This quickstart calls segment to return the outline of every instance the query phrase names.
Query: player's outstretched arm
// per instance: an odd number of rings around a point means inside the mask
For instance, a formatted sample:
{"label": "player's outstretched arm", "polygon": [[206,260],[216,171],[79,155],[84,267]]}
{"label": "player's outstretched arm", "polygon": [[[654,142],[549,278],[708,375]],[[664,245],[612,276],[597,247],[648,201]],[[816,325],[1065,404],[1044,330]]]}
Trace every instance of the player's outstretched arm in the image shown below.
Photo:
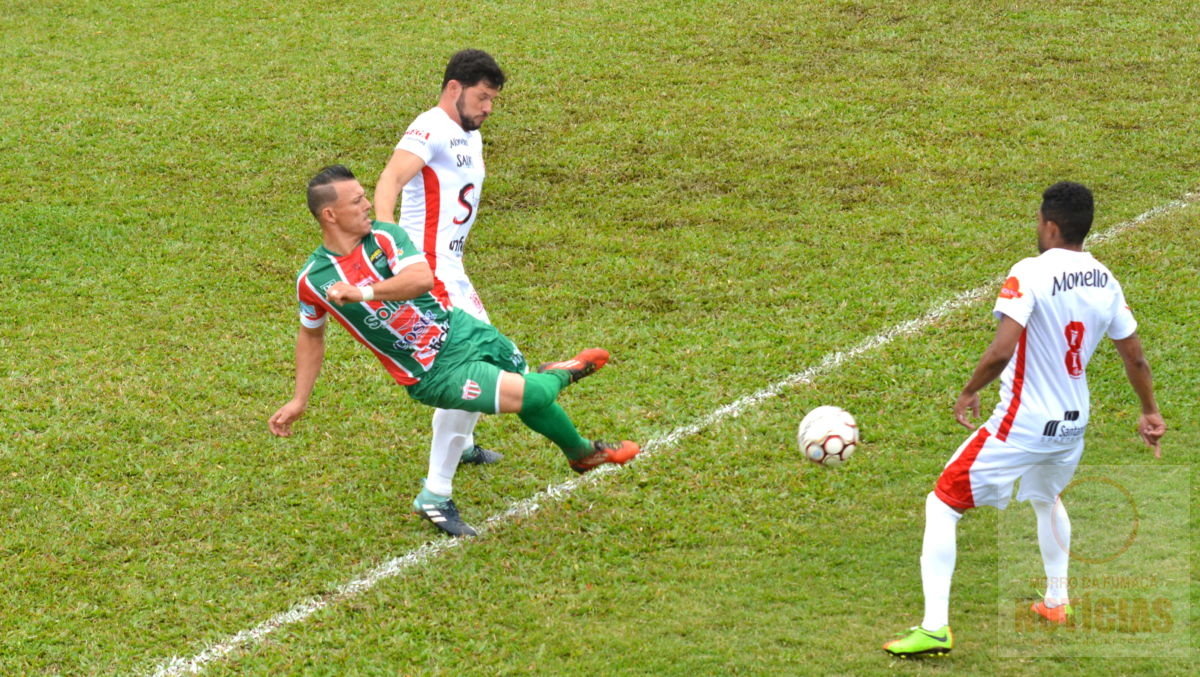
{"label": "player's outstretched arm", "polygon": [[978,393],[1000,375],[1012,357],[1024,327],[1006,314],[1001,320],[994,338],[979,360],[971,377],[957,398],[954,408],[954,414],[957,421],[966,428],[971,429],[975,427],[971,418],[980,416],[980,399]]}
{"label": "player's outstretched arm", "polygon": [[294,397],[270,417],[268,422],[270,430],[273,434],[283,437],[290,436],[292,423],[302,416],[314,387],[323,362],[325,348],[324,337],[324,326],[313,329],[301,326],[297,335],[296,352],[296,379]]}
{"label": "player's outstretched arm", "polygon": [[1138,431],[1143,440],[1154,449],[1155,458],[1161,458],[1160,441],[1166,431],[1165,422],[1159,410],[1154,393],[1151,369],[1138,336],[1136,332],[1125,339],[1113,340],[1118,353],[1123,361],[1127,377],[1140,401],[1142,411],[1138,424]]}
{"label": "player's outstretched arm", "polygon": [[397,198],[402,188],[425,166],[425,162],[417,155],[406,150],[399,149],[394,151],[377,182],[374,194],[374,200],[375,212],[377,220],[391,223],[397,223],[395,210]]}

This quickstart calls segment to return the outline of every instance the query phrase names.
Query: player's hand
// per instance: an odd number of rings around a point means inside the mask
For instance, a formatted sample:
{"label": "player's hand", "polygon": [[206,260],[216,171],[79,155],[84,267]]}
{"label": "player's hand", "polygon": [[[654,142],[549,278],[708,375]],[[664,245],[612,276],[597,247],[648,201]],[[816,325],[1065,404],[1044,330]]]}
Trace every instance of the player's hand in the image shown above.
{"label": "player's hand", "polygon": [[277,436],[284,437],[290,436],[292,423],[298,419],[303,415],[306,405],[303,403],[293,399],[282,407],[270,417],[268,422],[271,433]]}
{"label": "player's hand", "polygon": [[968,393],[964,392],[959,395],[954,406],[954,411],[955,419],[962,425],[968,429],[975,429],[972,419],[980,416],[980,399],[978,393]]}
{"label": "player's hand", "polygon": [[1138,432],[1145,443],[1154,449],[1155,458],[1161,458],[1161,452],[1160,441],[1166,431],[1165,423],[1161,414],[1157,412],[1152,414],[1142,414],[1139,419],[1138,424]]}
{"label": "player's hand", "polygon": [[361,289],[345,282],[340,281],[335,283],[327,290],[326,295],[327,299],[333,303],[340,305],[347,303],[356,303],[361,302],[363,298]]}

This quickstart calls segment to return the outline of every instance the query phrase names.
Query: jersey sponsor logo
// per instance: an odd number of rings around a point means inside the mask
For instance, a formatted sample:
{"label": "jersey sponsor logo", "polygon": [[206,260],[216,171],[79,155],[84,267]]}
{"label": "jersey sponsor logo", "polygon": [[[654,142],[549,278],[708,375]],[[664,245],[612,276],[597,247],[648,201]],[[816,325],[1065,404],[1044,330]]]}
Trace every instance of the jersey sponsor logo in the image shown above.
{"label": "jersey sponsor logo", "polygon": [[481,393],[481,388],[479,384],[472,380],[467,380],[464,384],[462,391],[462,399],[467,400],[473,400],[479,397]]}
{"label": "jersey sponsor logo", "polygon": [[300,301],[299,308],[301,314],[310,319],[316,319],[317,314],[317,310],[314,306]]}
{"label": "jersey sponsor logo", "polygon": [[462,146],[467,146],[469,142],[467,139],[461,138],[451,139],[449,146],[451,148]]}
{"label": "jersey sponsor logo", "polygon": [[1094,287],[1107,287],[1109,280],[1109,275],[1101,269],[1095,269],[1088,271],[1065,272],[1053,280],[1051,296],[1055,295],[1061,291],[1065,292],[1079,286]]}
{"label": "jersey sponsor logo", "polygon": [[405,136],[411,136],[426,140],[430,139],[430,133],[423,130],[418,129],[410,129],[405,132]]}
{"label": "jersey sponsor logo", "polygon": [[472,155],[455,154],[456,162],[456,168],[473,168],[474,165]]}
{"label": "jersey sponsor logo", "polygon": [[465,237],[461,237],[451,241],[448,246],[448,249],[452,252],[458,253],[461,257],[464,247],[465,241]]}
{"label": "jersey sponsor logo", "polygon": [[1064,412],[1063,419],[1049,421],[1044,425],[1043,434],[1043,438],[1075,439],[1080,437],[1084,434],[1085,426],[1076,426],[1070,425],[1070,422],[1077,421],[1080,417],[1080,412],[1076,410]]}
{"label": "jersey sponsor logo", "polygon": [[1008,299],[1012,299],[1021,298],[1023,295],[1020,289],[1019,279],[1014,276],[1006,279],[999,293],[999,298]]}
{"label": "jersey sponsor logo", "polygon": [[[466,214],[460,218],[456,216],[453,220],[454,225],[461,225],[471,220],[475,208],[476,200],[472,192],[476,186],[472,183],[467,183],[460,191],[458,197],[459,204],[466,210]],[[454,251],[453,246],[450,250]],[[461,248],[457,251],[461,252]]]}

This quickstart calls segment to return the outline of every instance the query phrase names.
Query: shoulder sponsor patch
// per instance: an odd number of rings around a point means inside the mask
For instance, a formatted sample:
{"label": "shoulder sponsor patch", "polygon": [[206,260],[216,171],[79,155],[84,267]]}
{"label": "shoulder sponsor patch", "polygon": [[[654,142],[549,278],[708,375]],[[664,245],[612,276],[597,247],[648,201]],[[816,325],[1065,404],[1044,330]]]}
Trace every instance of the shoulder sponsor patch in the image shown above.
{"label": "shoulder sponsor patch", "polygon": [[1012,299],[1021,298],[1023,295],[1020,289],[1019,279],[1014,276],[1006,279],[999,293],[999,298],[1008,299]]}

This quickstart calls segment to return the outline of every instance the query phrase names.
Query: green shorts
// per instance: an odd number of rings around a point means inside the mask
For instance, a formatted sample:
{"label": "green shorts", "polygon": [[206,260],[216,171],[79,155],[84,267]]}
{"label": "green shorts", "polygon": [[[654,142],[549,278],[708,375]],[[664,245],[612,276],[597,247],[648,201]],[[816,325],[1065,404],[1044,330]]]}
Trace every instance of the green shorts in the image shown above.
{"label": "green shorts", "polygon": [[456,308],[451,311],[450,328],[443,346],[438,353],[432,368],[418,383],[407,387],[409,395],[419,402],[435,407],[493,414],[499,413],[499,384],[501,372],[526,373],[528,368],[524,357],[515,344],[491,325],[489,325]]}

